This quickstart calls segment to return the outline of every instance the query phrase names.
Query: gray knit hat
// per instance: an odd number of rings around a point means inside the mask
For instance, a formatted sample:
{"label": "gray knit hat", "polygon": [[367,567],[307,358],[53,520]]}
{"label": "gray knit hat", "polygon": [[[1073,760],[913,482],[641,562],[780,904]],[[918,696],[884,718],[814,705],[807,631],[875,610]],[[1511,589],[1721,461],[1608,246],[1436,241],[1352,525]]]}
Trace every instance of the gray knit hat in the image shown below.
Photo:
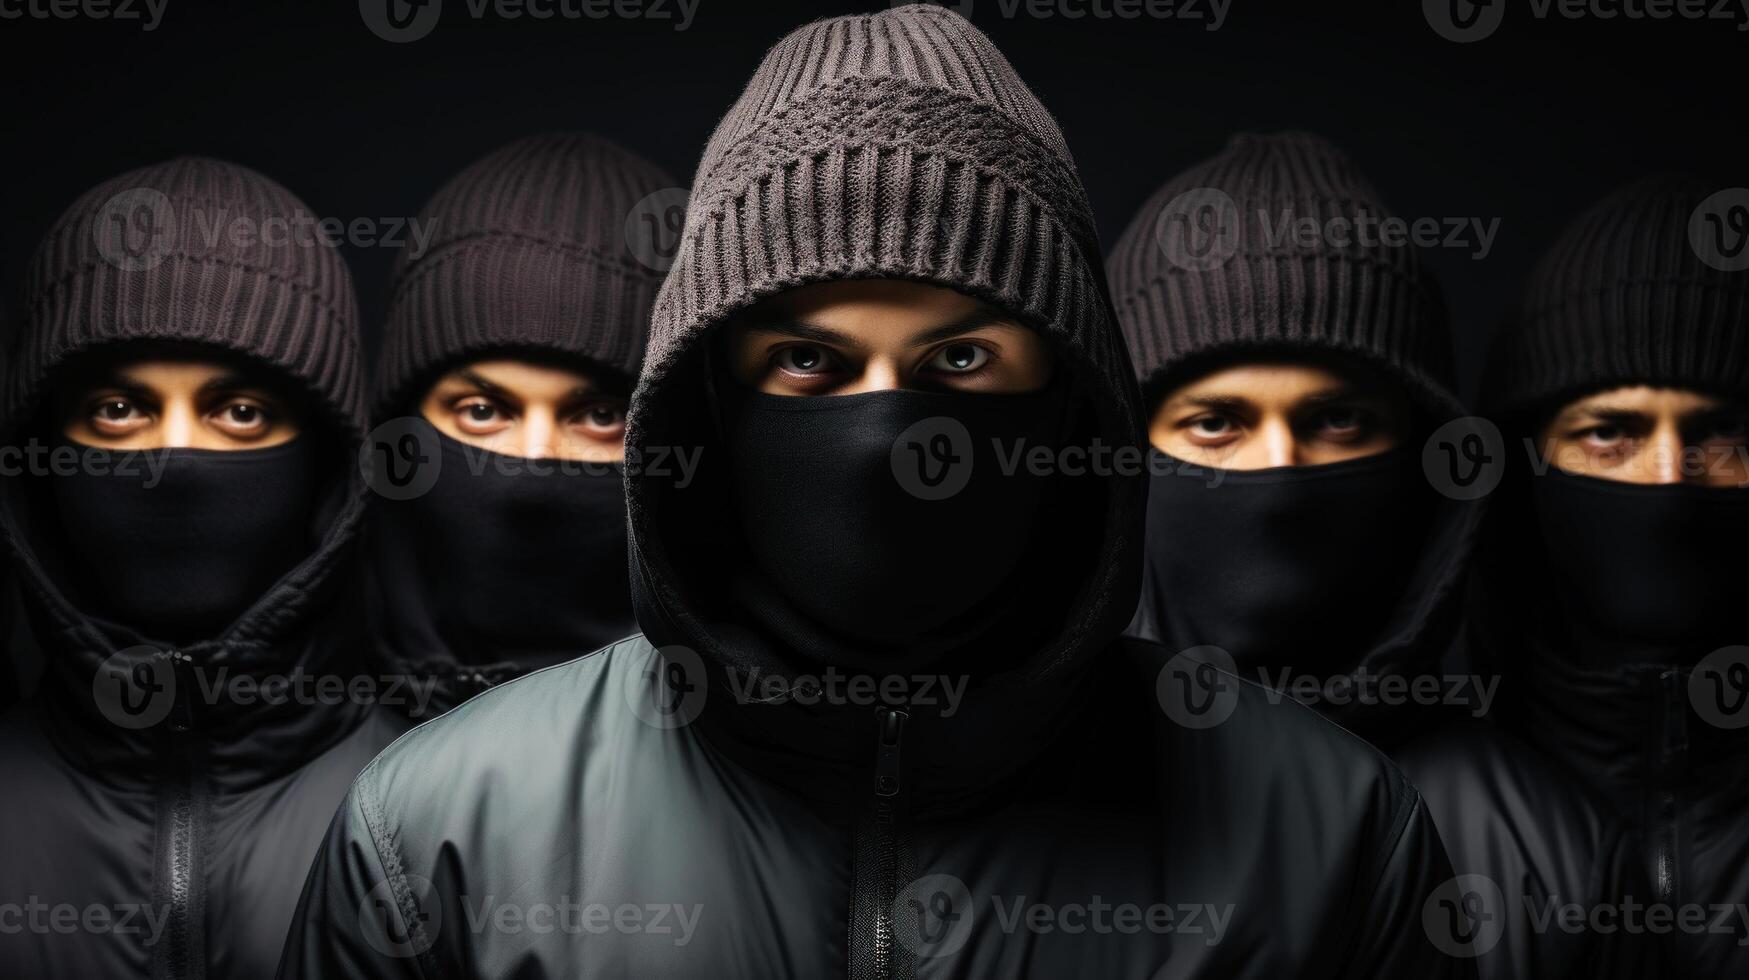
{"label": "gray knit hat", "polygon": [[989,40],[965,19],[943,8],[916,4],[874,14],[821,20],[794,31],[772,49],[710,140],[696,174],[682,245],[656,302],[644,382],[655,385],[690,335],[767,296],[815,280],[900,277],[954,287],[1062,334],[1103,366],[1125,355],[1102,328],[1109,314],[1092,214],[1073,161],[1055,122]]}
{"label": "gray knit hat", "polygon": [[[998,307],[1047,338],[1088,410],[1087,420],[1107,446],[1141,446],[1140,399],[1112,311],[1090,206],[1065,141],[1055,122],[995,46],[964,18],[942,7],[914,5],[812,22],[792,32],[771,49],[712,137],[697,171],[679,251],[657,298],[643,372],[628,415],[627,454],[696,445],[710,420],[703,340],[710,329],[765,298],[810,282],[855,279],[902,279],[953,288]],[[1117,636],[1135,609],[1145,479],[1138,473],[1104,480],[1104,506],[1080,516],[1097,525],[1097,559],[1075,581],[1063,635],[1043,642],[1042,664],[1061,665]],[[664,515],[688,510],[670,476],[647,467],[628,467],[627,488],[640,623],[647,632],[679,635],[684,643],[713,651],[712,631],[692,618],[699,589],[670,555]]]}
{"label": "gray knit hat", "polygon": [[[1393,216],[1347,156],[1326,140],[1303,132],[1236,135],[1220,153],[1172,178],[1149,199],[1120,238],[1110,258],[1113,298],[1141,380],[1151,393],[1170,375],[1205,356],[1248,350],[1306,350],[1345,353],[1382,366],[1404,379],[1419,402],[1439,417],[1459,414],[1451,380],[1451,345],[1443,300],[1411,244],[1394,245],[1355,231],[1359,223],[1375,224]],[[1341,233],[1304,239],[1283,230],[1307,219]]]}
{"label": "gray knit hat", "polygon": [[3,428],[24,424],[52,370],[83,351],[117,342],[156,340],[210,345],[261,360],[300,382],[355,440],[365,430],[355,296],[343,259],[316,229],[317,217],[283,187],[250,169],[210,159],[180,158],[123,174],[84,194],[51,226],[27,273],[23,318],[4,377]]}
{"label": "gray knit hat", "polygon": [[583,132],[530,137],[499,149],[461,172],[426,205],[419,220],[433,232],[422,253],[404,249],[398,261],[374,400],[378,412],[400,411],[416,386],[453,361],[493,350],[534,350],[583,358],[635,377],[642,360],[650,308],[662,275],[656,256],[635,252],[631,237],[642,233],[635,210],[656,195],[658,204],[685,197],[661,168],[606,140]]}
{"label": "gray knit hat", "polygon": [[1495,342],[1488,383],[1488,403],[1504,415],[1537,408],[1559,398],[1625,383],[1666,383],[1737,395],[1749,395],[1749,271],[1733,271],[1709,246],[1708,213],[1723,222],[1729,209],[1715,193],[1722,189],[1690,176],[1664,175],[1642,180],[1616,191],[1586,211],[1563,234],[1539,264],[1527,286],[1519,317]]}

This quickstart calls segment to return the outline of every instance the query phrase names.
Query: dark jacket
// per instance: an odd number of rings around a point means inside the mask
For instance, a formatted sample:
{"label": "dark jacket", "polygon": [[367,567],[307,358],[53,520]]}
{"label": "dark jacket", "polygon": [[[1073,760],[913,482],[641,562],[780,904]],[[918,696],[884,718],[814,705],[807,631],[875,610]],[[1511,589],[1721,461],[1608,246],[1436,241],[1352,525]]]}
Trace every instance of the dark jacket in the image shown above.
{"label": "dark jacket", "polygon": [[[876,646],[778,606],[748,543],[725,477],[709,342],[736,312],[803,281],[903,277],[969,291],[1046,336],[1084,436],[1108,448],[1140,446],[1137,393],[1104,289],[1090,211],[1056,126],[985,37],[943,7],[911,6],[808,24],[775,47],[701,162],[676,263],[659,296],[627,438],[633,600],[644,635],[504,685],[409,733],[360,775],[313,870],[281,973],[284,978],[694,976],[1441,976],[1466,972],[1421,929],[1422,909],[1451,873],[1416,792],[1377,752],[1297,705],[1279,703],[1226,675],[1192,701],[1219,724],[1182,727],[1155,694],[1167,665],[1159,650],[1118,640],[1136,602],[1142,473],[1116,468],[1053,485],[1058,499],[1000,585],[1009,615],[901,674],[840,666]],[[863,510],[892,496],[836,486],[825,477],[762,504],[799,517],[824,492]],[[891,436],[846,442],[871,446],[855,479],[889,486]],[[675,479],[674,447],[700,449],[696,481]]]}
{"label": "dark jacket", "polygon": [[[260,978],[276,963],[302,880],[328,818],[358,769],[405,727],[379,706],[381,686],[344,687],[363,669],[364,630],[351,605],[350,557],[366,494],[357,459],[363,416],[356,356],[356,316],[346,269],[330,248],[265,245],[264,236],[200,239],[199,218],[256,221],[309,211],[261,174],[217,161],[185,158],[137,170],[99,186],[80,199],[51,230],[30,270],[26,320],[6,351],[0,435],[10,446],[46,442],[60,420],[44,411],[54,374],[90,350],[146,340],[250,361],[309,397],[302,439],[318,444],[321,489],[313,494],[307,550],[259,596],[244,596],[230,625],[176,644],[100,617],[101,592],[71,570],[69,527],[54,504],[60,472],[36,472],[0,485],[0,538],[44,669],[35,691],[0,715],[0,973],[19,978]],[[140,266],[118,259],[99,236],[131,197],[149,219]],[[142,461],[129,453],[104,456],[110,476]],[[157,512],[173,527],[188,527],[199,514]]]}
{"label": "dark jacket", "polygon": [[[1645,950],[1627,935],[1564,931],[1539,918],[1550,899],[1590,907],[1616,899],[1635,869],[1607,808],[1550,759],[1487,723],[1501,681],[1496,673],[1455,669],[1446,660],[1461,626],[1466,575],[1485,507],[1467,472],[1465,410],[1454,396],[1445,300],[1413,246],[1375,241],[1276,241],[1265,224],[1291,217],[1381,218],[1391,213],[1345,153],[1316,135],[1284,133],[1237,135],[1219,154],[1168,180],[1146,204],[1114,248],[1111,260],[1114,298],[1146,392],[1156,399],[1210,367],[1258,356],[1321,358],[1338,352],[1389,377],[1408,395],[1418,423],[1397,464],[1412,472],[1393,498],[1418,519],[1392,527],[1387,509],[1324,509],[1315,483],[1303,482],[1297,510],[1268,512],[1281,526],[1243,528],[1257,561],[1240,587],[1274,588],[1275,580],[1255,570],[1310,524],[1338,528],[1330,543],[1316,537],[1325,559],[1347,533],[1387,526],[1400,568],[1382,576],[1369,566],[1352,575],[1329,570],[1315,584],[1308,566],[1286,588],[1315,586],[1316,609],[1351,613],[1319,627],[1310,611],[1272,641],[1283,648],[1234,652],[1249,679],[1305,697],[1317,710],[1383,749],[1419,788],[1469,896],[1480,897],[1489,924],[1471,950],[1482,977],[1640,976]],[[1177,569],[1218,564],[1183,555],[1187,536],[1172,529],[1174,514],[1152,510],[1143,598],[1131,631],[1179,650],[1219,641],[1195,621],[1214,618],[1185,592],[1201,586]],[[1224,194],[1232,227],[1231,258],[1221,263],[1185,262],[1162,232],[1195,195]],[[1157,476],[1155,492],[1214,494],[1213,507],[1226,487],[1250,476],[1230,473],[1218,484],[1205,471],[1193,477]],[[1212,534],[1195,546],[1230,550],[1231,543]],[[1202,582],[1218,574],[1197,568]]]}

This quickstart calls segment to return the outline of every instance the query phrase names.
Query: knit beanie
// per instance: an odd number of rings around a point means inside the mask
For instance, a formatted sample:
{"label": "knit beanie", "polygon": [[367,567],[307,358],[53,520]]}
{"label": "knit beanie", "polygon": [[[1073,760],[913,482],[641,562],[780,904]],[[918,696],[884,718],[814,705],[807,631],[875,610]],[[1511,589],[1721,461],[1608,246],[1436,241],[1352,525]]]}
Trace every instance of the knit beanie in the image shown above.
{"label": "knit beanie", "polygon": [[861,278],[901,278],[951,287],[984,299],[1056,336],[1103,367],[1125,356],[1113,339],[1092,213],[1071,156],[1056,123],[989,39],[958,14],[932,5],[911,5],[871,14],[816,21],[791,33],[770,51],[707,145],[696,175],[681,247],[656,303],[644,382],[655,383],[691,334],[767,296],[813,281]]}
{"label": "knit beanie", "polygon": [[23,319],[4,378],[0,429],[25,424],[51,372],[77,354],[112,343],[151,340],[212,346],[262,361],[300,383],[341,429],[357,440],[365,430],[354,290],[344,263],[308,208],[280,185],[247,168],[215,160],[187,157],[138,169],[105,182],[80,197],[51,227],[26,273]]}
{"label": "knit beanie", "polygon": [[[1453,390],[1449,332],[1442,298],[1411,243],[1386,243],[1376,230],[1381,221],[1396,220],[1348,157],[1325,139],[1304,132],[1235,135],[1221,152],[1172,178],[1149,199],[1120,238],[1110,258],[1112,289],[1121,325],[1141,380],[1151,398],[1189,365],[1219,355],[1250,351],[1312,351],[1344,353],[1384,368],[1404,380],[1418,403],[1439,418],[1460,414]],[[1309,220],[1319,230],[1310,236],[1299,230]]]}
{"label": "knit beanie", "polygon": [[[812,22],[793,31],[770,50],[709,141],[695,175],[680,247],[656,300],[644,366],[628,415],[627,449],[697,445],[711,411],[704,400],[707,331],[768,297],[812,282],[894,278],[946,287],[985,301],[1041,334],[1088,409],[1086,419],[1107,445],[1140,446],[1140,396],[1112,313],[1091,208],[1063,136],[1053,119],[990,40],[956,12],[933,5],[910,5]],[[1071,652],[1115,637],[1134,610],[1145,480],[1138,474],[1103,481],[1104,506],[1086,509],[1099,556],[1078,586],[1065,622],[1078,624],[1039,654],[1047,664],[1071,663]],[[639,615],[645,631],[677,629],[689,644],[709,643],[710,630],[689,621],[687,589],[664,536],[665,506],[688,509],[669,479],[652,468],[628,469],[627,494],[635,559],[644,565],[633,586],[651,591],[664,616]]]}
{"label": "knit beanie", "polygon": [[[664,269],[647,236],[672,233],[685,195],[659,167],[604,139],[576,132],[528,138],[499,149],[461,172],[428,203],[418,219],[432,236],[420,251],[411,240],[398,259],[377,381],[376,408],[384,414],[404,409],[416,387],[453,362],[493,350],[528,350],[583,358],[635,378],[642,360],[650,308]],[[643,227],[639,221],[675,221],[673,229]]]}
{"label": "knit beanie", "polygon": [[[1611,194],[1581,215],[1560,237],[1532,274],[1518,317],[1495,342],[1489,370],[1488,401],[1502,416],[1543,408],[1560,399],[1625,383],[1674,384],[1734,396],[1749,396],[1749,271],[1733,271],[1713,237],[1740,238],[1749,231],[1731,228],[1729,193],[1690,176],[1666,175],[1641,180]],[[1739,225],[1749,218],[1749,194],[1738,192]]]}

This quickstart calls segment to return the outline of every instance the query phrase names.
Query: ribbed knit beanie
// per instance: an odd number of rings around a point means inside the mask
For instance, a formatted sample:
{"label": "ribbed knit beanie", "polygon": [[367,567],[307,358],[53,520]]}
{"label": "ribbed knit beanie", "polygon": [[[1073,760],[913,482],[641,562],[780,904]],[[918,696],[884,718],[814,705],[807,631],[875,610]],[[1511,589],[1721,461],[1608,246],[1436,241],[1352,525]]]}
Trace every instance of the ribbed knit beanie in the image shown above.
{"label": "ribbed knit beanie", "polygon": [[990,301],[1106,365],[1125,355],[1113,339],[1092,213],[1071,156],[1055,122],[992,43],[963,17],[936,5],[909,5],[876,13],[817,21],[792,32],[770,51],[707,145],[696,175],[682,245],[657,300],[644,379],[656,381],[693,333],[765,297],[811,281],[861,278],[901,278],[949,286]]}
{"label": "ribbed knit beanie", "polygon": [[[1141,446],[1140,399],[1111,307],[1091,208],[1058,125],[991,41],[961,16],[941,6],[912,5],[810,22],[774,45],[710,139],[696,173],[679,250],[655,303],[645,365],[628,414],[627,450],[698,445],[709,425],[707,333],[758,302],[797,286],[832,280],[899,279],[956,289],[1001,309],[1045,338],[1087,413],[1083,418],[1107,446]],[[1140,569],[1138,546],[1147,483],[1140,473],[1103,480],[1104,506],[1080,511],[1098,551],[1069,600],[1065,634],[1043,643],[1042,663],[1072,664],[1076,652],[1109,643],[1134,612]],[[627,496],[635,557],[644,567],[633,586],[649,590],[664,615],[638,614],[646,631],[679,630],[689,644],[705,643],[717,658],[743,654],[709,646],[710,629],[688,620],[702,590],[670,556],[665,513],[681,515],[695,507],[669,478],[648,467],[627,472]]]}
{"label": "ribbed knit beanie", "polygon": [[272,366],[302,385],[352,439],[361,438],[365,427],[355,295],[344,261],[318,228],[319,218],[280,185],[247,168],[210,159],[179,158],[109,179],[80,197],[50,228],[27,273],[22,321],[4,377],[3,429],[25,424],[42,394],[43,383],[58,366],[85,351],[118,342],[154,340],[205,345],[243,354]]}
{"label": "ribbed knit beanie", "polygon": [[[1487,403],[1503,416],[1545,408],[1556,400],[1622,384],[1639,383],[1676,385],[1738,396],[1749,395],[1749,273],[1722,261],[1714,236],[1737,239],[1737,248],[1749,247],[1749,227],[1731,228],[1730,202],[1720,203],[1720,188],[1690,176],[1667,175],[1643,179],[1615,192],[1586,211],[1561,236],[1537,266],[1527,286],[1519,315],[1495,341],[1487,385]],[[1743,198],[1736,199],[1739,226],[1749,220]]]}
{"label": "ribbed knit beanie", "polygon": [[[1441,417],[1459,413],[1451,379],[1451,344],[1443,300],[1411,244],[1386,243],[1376,231],[1380,222],[1396,219],[1343,152],[1315,134],[1237,134],[1219,154],[1173,177],[1149,199],[1117,242],[1109,261],[1114,302],[1141,381],[1152,398],[1168,378],[1211,356],[1248,351],[1318,351],[1344,353],[1373,363],[1404,379],[1420,405]],[[1317,232],[1303,235],[1308,218]]]}
{"label": "ribbed knit beanie", "polygon": [[[661,168],[602,138],[577,133],[534,136],[501,148],[461,172],[428,203],[419,218],[431,236],[419,253],[411,240],[398,259],[374,402],[379,413],[399,412],[433,374],[460,359],[496,350],[528,350],[578,357],[636,377],[643,355],[650,309],[664,270],[658,256],[636,246],[641,237],[666,231],[638,226],[639,220],[666,221],[667,208],[685,197]],[[636,213],[641,204],[653,209],[647,216]]]}

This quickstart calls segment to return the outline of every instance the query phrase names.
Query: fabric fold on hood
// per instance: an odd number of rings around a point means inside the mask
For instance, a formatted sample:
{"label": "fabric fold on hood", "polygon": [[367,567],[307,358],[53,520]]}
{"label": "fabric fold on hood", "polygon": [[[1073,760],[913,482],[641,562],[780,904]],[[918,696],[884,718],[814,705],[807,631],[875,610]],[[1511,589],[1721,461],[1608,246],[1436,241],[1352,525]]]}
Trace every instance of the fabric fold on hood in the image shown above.
{"label": "fabric fold on hood", "polygon": [[[637,614],[646,636],[711,693],[700,722],[714,741],[806,794],[840,795],[847,779],[867,778],[876,705],[829,704],[808,694],[831,680],[827,666],[794,638],[749,629],[724,584],[751,566],[744,543],[735,540],[721,433],[713,431],[708,337],[739,313],[785,289],[820,281],[889,278],[951,287],[1002,309],[1045,336],[1087,422],[1081,437],[1136,451],[1141,439],[1136,386],[1109,304],[1091,211],[1057,125],[986,37],[950,11],[908,5],[870,16],[841,18],[800,28],[774,47],[713,136],[697,171],[680,248],[654,308],[650,344],[629,419],[627,487]],[[1024,570],[1053,580],[1051,629],[1014,646],[918,669],[924,674],[961,672],[965,690],[950,706],[909,686],[906,744],[933,746],[914,753],[925,808],[975,796],[1024,765],[1068,718],[1093,660],[1120,634],[1134,607],[1143,484],[1140,468],[1099,480],[1086,505],[1042,518],[1070,523],[1088,551],[1079,567]],[[684,451],[700,453],[697,478],[682,487],[673,459]]]}
{"label": "fabric fold on hood", "polygon": [[[1484,493],[1470,493],[1468,459],[1442,454],[1440,442],[1459,446],[1480,433],[1453,392],[1450,333],[1442,294],[1414,247],[1391,245],[1360,230],[1395,217],[1345,153],[1320,136],[1299,132],[1237,135],[1217,154],[1168,180],[1152,195],[1116,242],[1110,257],[1113,296],[1148,405],[1208,369],[1252,358],[1344,358],[1401,383],[1411,402],[1415,425],[1399,450],[1415,497],[1404,509],[1416,512],[1414,553],[1374,588],[1388,591],[1363,638],[1341,629],[1336,647],[1306,658],[1293,649],[1257,658],[1245,676],[1270,687],[1283,669],[1295,676],[1315,675],[1321,689],[1333,691],[1391,676],[1440,676],[1459,627],[1463,582],[1483,513]],[[1181,650],[1215,641],[1178,629],[1195,617],[1175,613],[1161,563],[1178,543],[1150,531],[1143,602],[1131,631]],[[1393,705],[1319,702],[1318,710],[1371,739],[1388,741],[1405,732],[1411,712]],[[1155,489],[1180,498],[1194,481],[1215,495],[1258,478],[1204,466],[1155,476]],[[1327,601],[1338,606],[1356,597],[1342,593],[1347,582],[1329,581]],[[1312,466],[1282,480],[1319,479]],[[1319,230],[1309,238],[1299,231],[1309,221]],[[1309,511],[1294,515],[1302,520],[1319,519]]]}
{"label": "fabric fold on hood", "polygon": [[[87,354],[129,348],[246,359],[280,377],[314,409],[300,438],[322,454],[312,523],[302,557],[228,625],[196,640],[172,643],[126,624],[107,621],[79,602],[63,563],[64,530],[45,494],[53,475],[9,481],[0,503],[0,524],[36,640],[45,650],[39,709],[45,727],[81,766],[108,778],[131,779],[129,765],[152,757],[161,729],[173,725],[201,733],[215,785],[254,783],[291,768],[351,730],[349,719],[371,707],[344,699],[312,709],[297,699],[228,698],[215,685],[297,682],[298,677],[351,676],[364,664],[360,621],[349,610],[352,545],[364,511],[365,482],[356,461],[364,430],[363,391],[358,372],[357,313],[349,275],[335,250],[322,243],[265,235],[210,234],[210,229],[242,220],[262,229],[311,221],[309,209],[272,180],[239,166],[201,158],[182,158],[119,175],[81,196],[52,227],[28,271],[23,323],[7,359],[0,438],[19,447],[58,439],[44,413],[46,393],[63,368]],[[118,724],[106,709],[101,686],[116,670],[147,669],[175,702],[164,718],[139,728]]]}
{"label": "fabric fold on hood", "polygon": [[620,467],[564,461],[535,466],[442,436],[419,416],[422,396],[445,371],[482,358],[529,360],[587,372],[628,392],[641,366],[651,308],[685,204],[684,192],[662,168],[601,136],[579,132],[545,134],[515,141],[470,164],[438,191],[419,214],[431,238],[399,253],[372,400],[377,432],[392,441],[416,431],[429,476],[410,468],[402,481],[425,489],[414,497],[391,491],[376,501],[366,537],[374,645],[386,667],[435,684],[432,710],[443,711],[489,686],[593,651],[636,632],[630,601]]}

